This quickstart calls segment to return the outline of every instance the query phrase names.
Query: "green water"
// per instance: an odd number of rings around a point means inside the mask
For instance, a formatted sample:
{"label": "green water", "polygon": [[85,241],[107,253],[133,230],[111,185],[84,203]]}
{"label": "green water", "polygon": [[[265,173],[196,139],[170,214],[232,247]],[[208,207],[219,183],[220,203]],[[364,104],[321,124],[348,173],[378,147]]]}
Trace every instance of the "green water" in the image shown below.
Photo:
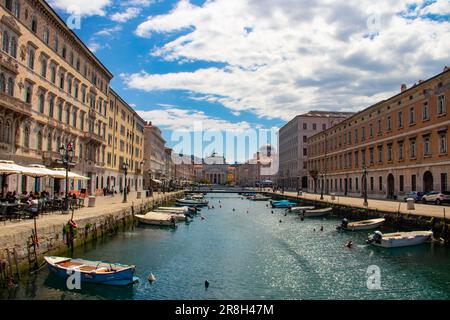
{"label": "green water", "polygon": [[[103,241],[88,245],[73,254],[78,257],[137,265],[137,275],[142,279],[138,284],[125,288],[109,287],[83,284],[81,292],[65,289],[65,282],[51,275],[44,269],[34,277],[26,280],[15,290],[0,291],[0,298],[5,299],[186,299],[403,299],[450,299],[450,249],[437,244],[426,244],[415,247],[393,249],[389,250],[365,245],[366,232],[352,233],[336,231],[337,219],[307,219],[303,222],[293,214],[284,217],[284,210],[267,208],[267,202],[252,202],[237,195],[212,194],[207,197],[215,209],[202,209],[202,215],[207,219],[202,221],[199,216],[190,224],[182,223],[174,230],[140,226]],[[381,290],[368,290],[367,285],[367,268],[372,265],[379,266],[381,273]],[[151,285],[146,279],[151,272],[158,280]],[[352,250],[344,246],[350,239],[355,243]],[[204,289],[204,280],[210,281],[209,291]],[[325,231],[320,231],[322,225]]]}

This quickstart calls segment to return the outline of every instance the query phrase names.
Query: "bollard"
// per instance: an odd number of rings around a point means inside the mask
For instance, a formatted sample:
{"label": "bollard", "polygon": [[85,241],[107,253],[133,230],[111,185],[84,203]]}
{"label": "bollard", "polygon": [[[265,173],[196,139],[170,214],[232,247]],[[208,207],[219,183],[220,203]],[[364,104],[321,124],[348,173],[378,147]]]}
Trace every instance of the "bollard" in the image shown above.
{"label": "bollard", "polygon": [[415,199],[411,198],[408,198],[407,201],[407,210],[415,210]]}

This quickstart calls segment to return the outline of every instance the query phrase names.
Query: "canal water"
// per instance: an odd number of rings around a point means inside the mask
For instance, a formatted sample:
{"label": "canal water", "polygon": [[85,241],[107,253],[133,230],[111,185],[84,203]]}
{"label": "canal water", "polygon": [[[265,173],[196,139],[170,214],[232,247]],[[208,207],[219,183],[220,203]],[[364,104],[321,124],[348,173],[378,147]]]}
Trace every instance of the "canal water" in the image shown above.
{"label": "canal water", "polygon": [[[14,290],[0,292],[0,299],[157,299],[161,300],[196,299],[295,299],[450,299],[450,249],[437,244],[426,244],[415,247],[393,249],[389,250],[365,245],[366,232],[338,232],[335,227],[340,221],[332,218],[306,219],[302,221],[294,214],[284,215],[284,210],[267,208],[268,202],[252,202],[236,194],[211,194],[207,197],[214,209],[203,209],[201,214],[205,221],[198,216],[189,224],[181,223],[175,230],[140,226],[105,240],[100,240],[76,251],[74,257],[137,265],[137,275],[141,280],[138,284],[124,288],[83,284],[81,290],[71,291],[65,288],[65,281],[50,275],[45,268],[35,276],[26,280]],[[369,266],[377,266],[380,271],[381,289],[369,290],[367,284]],[[151,272],[158,279],[151,285],[146,279]],[[352,249],[345,248],[345,244],[352,239],[355,245]],[[207,292],[204,287],[205,280],[209,280],[210,286]]]}

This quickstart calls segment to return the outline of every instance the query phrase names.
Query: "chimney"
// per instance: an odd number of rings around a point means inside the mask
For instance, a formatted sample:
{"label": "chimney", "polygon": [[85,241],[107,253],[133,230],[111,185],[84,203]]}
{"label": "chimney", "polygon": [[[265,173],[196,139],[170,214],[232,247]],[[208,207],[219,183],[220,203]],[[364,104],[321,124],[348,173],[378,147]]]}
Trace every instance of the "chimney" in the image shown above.
{"label": "chimney", "polygon": [[401,92],[403,92],[407,90],[407,88],[406,84],[402,84],[401,87]]}

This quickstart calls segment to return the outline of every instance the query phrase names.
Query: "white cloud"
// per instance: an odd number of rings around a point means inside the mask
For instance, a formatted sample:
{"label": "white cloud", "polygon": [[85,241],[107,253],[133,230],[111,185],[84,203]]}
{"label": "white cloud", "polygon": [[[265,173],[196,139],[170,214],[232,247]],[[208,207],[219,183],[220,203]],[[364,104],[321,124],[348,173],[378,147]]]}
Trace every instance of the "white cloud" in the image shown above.
{"label": "white cloud", "polygon": [[[206,61],[223,63],[225,67],[207,67],[190,72],[175,72],[163,74],[135,73],[123,77],[129,87],[148,91],[155,90],[187,90],[196,99],[218,102],[233,111],[248,110],[261,117],[288,119],[295,115],[312,109],[333,110],[355,110],[365,107],[398,92],[402,82],[411,83],[439,73],[450,58],[450,23],[446,21],[434,21],[424,17],[421,11],[414,20],[401,17],[411,13],[407,6],[414,3],[423,4],[422,0],[377,1],[367,0],[225,0],[207,1],[201,6],[194,5],[187,0],[180,0],[169,13],[150,17],[138,26],[135,32],[140,37],[150,37],[154,33],[171,33],[175,31],[185,30],[182,35],[153,50],[151,54],[162,59],[184,63],[192,61]],[[445,1],[439,0],[434,6],[445,6]],[[427,10],[436,10],[431,5]]]}
{"label": "white cloud", "polygon": [[437,1],[428,6],[427,6],[421,10],[422,13],[427,14],[447,15],[449,15],[450,13],[450,1],[446,0],[437,0]]}
{"label": "white cloud", "polygon": [[111,20],[123,23],[128,21],[136,17],[141,13],[142,9],[134,7],[132,7],[125,10],[127,11],[124,12],[118,12],[111,15]]}
{"label": "white cloud", "polygon": [[177,108],[165,108],[167,109],[153,110],[149,111],[137,110],[137,112],[144,120],[149,121],[162,128],[169,129],[175,131],[188,131],[192,132],[196,129],[195,125],[201,124],[202,130],[218,130],[222,131],[225,130],[236,131],[247,130],[251,128],[250,124],[246,122],[238,122],[234,123],[221,119],[207,116],[204,112],[196,110],[189,110]]}
{"label": "white cloud", "polygon": [[118,25],[110,28],[106,28],[102,29],[94,34],[94,36],[102,36],[109,37],[113,35],[114,33],[122,31],[122,26]]}
{"label": "white cloud", "polygon": [[54,8],[63,10],[68,13],[75,14],[79,14],[83,16],[89,16],[96,15],[105,16],[105,8],[112,4],[112,0],[48,0],[49,4]]}

